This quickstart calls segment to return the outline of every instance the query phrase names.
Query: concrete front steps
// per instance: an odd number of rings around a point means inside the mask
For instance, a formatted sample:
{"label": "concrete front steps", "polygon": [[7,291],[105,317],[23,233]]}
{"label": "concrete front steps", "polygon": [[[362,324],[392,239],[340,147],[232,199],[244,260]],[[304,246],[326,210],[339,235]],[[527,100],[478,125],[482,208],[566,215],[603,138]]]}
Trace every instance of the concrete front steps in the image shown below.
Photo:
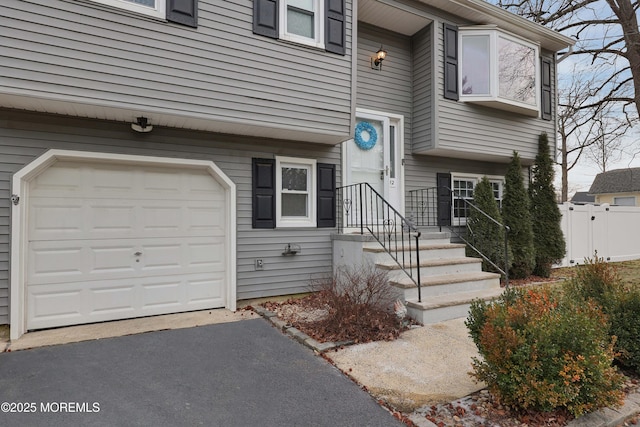
{"label": "concrete front steps", "polygon": [[[416,285],[377,241],[367,242],[362,245],[363,254],[380,269],[387,271],[390,283],[398,298],[406,302],[409,316],[424,325],[467,316],[471,302],[476,299],[490,300],[499,296],[503,290],[500,286],[500,274],[483,272],[481,259],[465,257],[465,244],[450,243],[449,233],[431,232],[422,234],[419,246],[420,251],[421,301],[418,301],[418,290]],[[392,250],[401,258],[403,249],[406,262],[410,259],[414,273],[417,266],[415,252],[409,255],[408,244],[403,247],[392,242]]]}

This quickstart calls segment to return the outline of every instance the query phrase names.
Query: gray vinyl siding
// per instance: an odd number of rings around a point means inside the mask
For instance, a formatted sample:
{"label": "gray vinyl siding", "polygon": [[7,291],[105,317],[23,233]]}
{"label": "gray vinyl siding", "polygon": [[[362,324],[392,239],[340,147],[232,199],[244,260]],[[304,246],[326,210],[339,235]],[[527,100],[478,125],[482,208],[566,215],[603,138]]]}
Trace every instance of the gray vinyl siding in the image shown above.
{"label": "gray vinyl siding", "polygon": [[[5,110],[0,110],[0,212],[0,323],[7,323],[8,293],[10,182],[12,175],[50,148],[59,149],[211,160],[237,185],[237,298],[242,299],[296,293],[309,291],[309,279],[330,275],[332,270],[332,253],[330,235],[335,228],[252,229],[251,159],[255,157],[266,158],[285,156],[315,159],[319,162],[335,164],[340,180],[340,147],[321,144],[303,144],[297,142],[269,140],[163,128],[155,128],[151,134],[140,134],[132,132],[126,123],[67,118],[58,116]],[[300,245],[302,251],[294,256],[281,256],[287,242]],[[254,271],[254,258],[264,259],[264,271]]]}
{"label": "gray vinyl siding", "polygon": [[9,0],[4,2],[0,22],[0,49],[3,59],[1,91],[80,104],[96,105],[105,108],[105,116],[99,116],[92,110],[64,107],[51,111],[36,102],[30,107],[39,111],[120,120],[109,107],[145,112],[149,111],[174,117],[158,124],[175,127],[189,127],[188,119],[193,117],[241,125],[263,126],[345,136],[350,133],[352,104],[351,53],[351,1],[347,1],[346,32],[347,54],[343,56],[252,34],[252,0],[198,0],[198,28],[185,27],[88,1],[48,0]]}
{"label": "gray vinyl siding", "polygon": [[433,93],[432,70],[433,66],[432,49],[433,38],[432,40],[433,24],[419,32],[412,37],[412,52],[414,64],[413,75],[413,109],[412,150],[418,152],[431,147],[433,142],[433,118],[432,113],[434,98]]}
{"label": "gray vinyl siding", "polygon": [[[357,86],[356,103],[357,107],[388,113],[405,115],[405,129],[411,129],[412,93],[412,65],[411,42],[409,37],[359,22],[358,27],[357,78]],[[381,46],[388,52],[380,71],[372,69],[370,59]]]}
{"label": "gray vinyl siding", "polygon": [[[437,75],[435,93],[437,106],[435,152],[427,149],[415,152],[423,154],[434,154],[465,158],[495,158],[502,162],[508,162],[514,150],[519,152],[523,163],[531,164],[537,153],[537,143],[539,135],[544,132],[550,135],[555,135],[555,121],[548,121],[463,102],[443,99],[443,34],[441,26],[435,32],[437,43],[436,65]],[[551,90],[555,95],[555,83]],[[554,74],[551,81],[555,80]]]}

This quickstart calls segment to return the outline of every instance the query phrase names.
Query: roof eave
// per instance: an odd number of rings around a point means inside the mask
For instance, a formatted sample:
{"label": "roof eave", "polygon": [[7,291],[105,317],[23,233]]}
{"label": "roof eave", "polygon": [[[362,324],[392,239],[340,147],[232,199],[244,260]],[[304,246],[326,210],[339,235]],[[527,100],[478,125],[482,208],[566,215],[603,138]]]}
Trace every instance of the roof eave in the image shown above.
{"label": "roof eave", "polygon": [[495,24],[504,29],[538,43],[543,48],[554,52],[558,52],[575,44],[575,40],[571,38],[519,16],[499,7],[482,0],[419,0],[425,3],[434,6],[446,11],[450,11],[456,15],[460,16],[473,22],[485,24]]}

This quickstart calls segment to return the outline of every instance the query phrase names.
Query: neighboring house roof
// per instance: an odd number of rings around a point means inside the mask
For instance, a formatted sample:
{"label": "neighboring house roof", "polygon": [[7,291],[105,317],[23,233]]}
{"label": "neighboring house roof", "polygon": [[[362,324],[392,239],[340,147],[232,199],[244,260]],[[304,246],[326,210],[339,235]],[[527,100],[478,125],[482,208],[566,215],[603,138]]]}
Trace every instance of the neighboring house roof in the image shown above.
{"label": "neighboring house roof", "polygon": [[588,193],[593,194],[622,193],[629,192],[635,192],[640,191],[640,168],[627,168],[608,171],[598,174],[595,178]]}
{"label": "neighboring house roof", "polygon": [[572,203],[594,203],[595,201],[595,196],[588,193],[589,192],[583,191],[579,191],[574,194],[571,200]]}

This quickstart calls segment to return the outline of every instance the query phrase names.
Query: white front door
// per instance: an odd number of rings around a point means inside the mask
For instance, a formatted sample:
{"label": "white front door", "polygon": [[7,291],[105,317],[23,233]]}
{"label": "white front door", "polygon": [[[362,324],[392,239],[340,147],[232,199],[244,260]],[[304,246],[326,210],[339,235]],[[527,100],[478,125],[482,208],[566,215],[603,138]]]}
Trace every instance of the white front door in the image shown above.
{"label": "white front door", "polygon": [[369,112],[357,112],[356,127],[354,139],[345,142],[345,185],[349,185],[366,182],[400,213],[403,214],[402,191],[402,172],[401,168],[402,148],[402,118]]}

